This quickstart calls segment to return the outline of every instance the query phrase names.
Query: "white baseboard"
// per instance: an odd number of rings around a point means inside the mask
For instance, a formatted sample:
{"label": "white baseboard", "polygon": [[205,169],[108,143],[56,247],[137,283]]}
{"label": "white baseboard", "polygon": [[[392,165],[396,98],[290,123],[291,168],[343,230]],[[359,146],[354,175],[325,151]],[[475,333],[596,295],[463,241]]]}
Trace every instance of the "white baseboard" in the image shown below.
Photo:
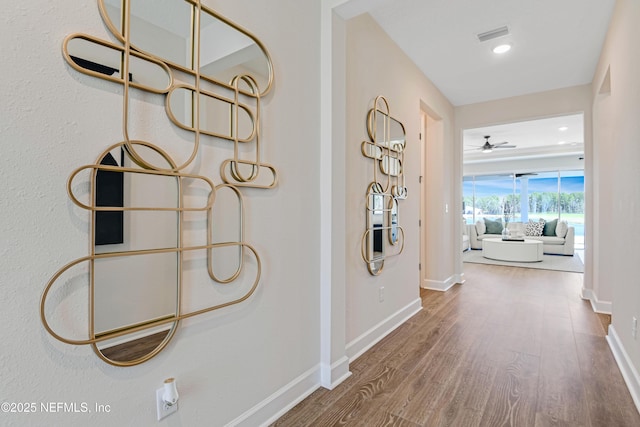
{"label": "white baseboard", "polygon": [[593,311],[598,313],[607,314],[612,314],[612,303],[609,301],[602,301],[598,299],[594,291],[590,289],[582,288],[581,294],[581,298],[590,301]]}
{"label": "white baseboard", "polygon": [[[226,427],[259,426],[268,426],[275,421],[321,386],[321,365],[317,365],[301,375],[282,388],[229,423]],[[378,324],[359,337],[346,347],[347,355],[331,365],[331,377],[335,380],[326,388],[333,388],[342,382],[351,375],[348,368],[350,363],[411,317],[422,309],[422,300],[418,298],[405,307]]]}
{"label": "white baseboard", "polygon": [[320,387],[320,365],[317,366],[307,371],[255,406],[226,425],[228,427],[244,426],[248,427],[259,426],[267,426],[271,424],[304,399]]}
{"label": "white baseboard", "polygon": [[455,276],[451,276],[444,281],[440,281],[432,280],[427,279],[423,281],[422,288],[431,290],[440,291],[444,292],[450,289],[454,284],[459,283],[456,279]]}
{"label": "white baseboard", "polygon": [[464,273],[462,273],[454,275],[454,283],[457,284],[464,284],[466,281]]}
{"label": "white baseboard", "polygon": [[640,377],[630,358],[618,336],[613,325],[609,325],[609,332],[606,338],[609,345],[627,386],[638,411],[640,412]]}
{"label": "white baseboard", "polygon": [[[330,366],[321,366],[321,374],[323,375],[321,381],[321,385],[325,388],[332,390],[346,379],[351,376],[351,372],[349,370],[349,359],[347,356],[343,356],[341,359],[335,362]],[[329,377],[325,381],[324,374],[327,373]]]}
{"label": "white baseboard", "polygon": [[422,309],[422,302],[420,298],[417,299],[379,323],[351,342],[346,345],[346,353],[349,358],[349,362],[352,362],[390,333]]}

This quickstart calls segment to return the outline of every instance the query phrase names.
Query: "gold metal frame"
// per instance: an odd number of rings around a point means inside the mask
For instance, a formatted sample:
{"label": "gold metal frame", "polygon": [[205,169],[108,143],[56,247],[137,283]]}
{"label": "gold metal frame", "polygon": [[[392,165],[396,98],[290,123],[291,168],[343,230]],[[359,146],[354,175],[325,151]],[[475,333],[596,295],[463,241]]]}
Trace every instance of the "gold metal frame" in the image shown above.
{"label": "gold metal frame", "polygon": [[[147,361],[163,350],[175,334],[181,320],[243,302],[255,292],[261,276],[261,260],[255,248],[245,241],[244,220],[244,201],[238,187],[275,188],[278,179],[275,167],[262,161],[260,155],[260,99],[270,91],[273,81],[273,66],[268,52],[260,41],[241,27],[202,5],[200,0],[175,0],[188,2],[192,8],[192,68],[187,68],[138,49],[130,41],[130,18],[131,0],[122,0],[121,32],[111,21],[106,11],[104,0],[98,0],[98,6],[104,23],[122,45],[99,39],[90,35],[75,33],[66,37],[63,42],[63,55],[69,65],[79,72],[123,85],[123,141],[111,146],[100,155],[96,163],[79,167],[72,172],[67,182],[68,196],[75,205],[90,213],[90,253],[61,267],[46,284],[40,302],[40,316],[44,327],[50,335],[64,343],[76,345],[91,345],[95,353],[105,362],[118,366],[131,366]],[[127,257],[165,253],[177,253],[176,302],[175,314],[141,322],[136,325],[99,333],[95,333],[95,261],[106,258]],[[261,92],[255,79],[248,75],[238,75],[228,84],[200,74],[200,18],[203,11],[252,39],[265,55],[269,73],[267,86]],[[95,216],[97,211],[165,211],[176,212],[178,217],[176,247],[143,249],[115,252],[95,253]],[[166,111],[171,122],[194,133],[194,148],[188,159],[179,165],[164,150],[149,142],[129,139],[129,109],[130,87],[166,96]],[[176,178],[178,195],[177,207],[124,206],[120,207],[96,206],[96,181],[98,171],[106,171]],[[65,272],[84,262],[89,263],[89,311],[88,338],[78,339],[65,337],[54,331],[47,318],[45,308],[50,291]],[[199,310],[183,313],[182,306],[183,254],[190,251],[205,251],[207,255],[207,269],[210,278],[217,283],[231,285],[238,279],[245,266],[245,257],[255,257],[255,278],[247,277],[248,290],[241,296],[230,301],[218,302]],[[132,360],[122,361],[109,359],[98,349],[98,343],[171,323],[168,333],[160,344],[146,355]],[[221,175],[225,183],[216,186],[209,177],[182,172],[197,157],[201,133],[234,142],[234,157],[221,162]],[[117,51],[122,57],[120,77],[109,76],[81,67],[73,61],[69,52],[69,41],[78,38]],[[237,197],[240,217],[238,241],[214,242],[213,229],[213,208],[217,193],[221,188],[230,189]],[[232,127],[230,136],[202,130],[200,126],[200,95],[211,97],[228,105]],[[128,80],[131,56],[158,66],[168,75],[169,87],[155,88]],[[207,212],[207,245],[187,246],[183,242],[184,212]],[[169,101],[172,93],[179,89],[191,90],[193,95],[193,126],[188,126],[179,122],[171,111]],[[215,248],[238,247],[238,268],[228,277],[220,277],[214,273],[213,262]],[[209,189],[206,206],[186,207],[184,201],[183,180],[202,180]],[[100,164],[100,160],[108,153],[121,146],[137,167],[112,166]],[[90,203],[84,203],[74,194],[73,183],[79,173],[90,170]],[[238,135],[240,111],[247,113],[253,125],[250,136],[245,138]],[[240,158],[237,144],[255,142],[256,152],[254,161]],[[232,99],[201,89],[201,79],[225,90],[232,90],[234,95]],[[140,147],[151,149],[166,161],[166,165],[155,165],[139,152]],[[174,69],[194,77],[194,86],[174,84]],[[256,181],[264,168],[273,176],[266,184]],[[250,165],[251,173],[246,177],[240,170],[239,165]],[[255,99],[255,112],[241,99]]]}
{"label": "gold metal frame", "polygon": [[[250,142],[255,139],[257,130],[255,125],[256,121],[255,116],[248,106],[232,99],[207,91],[200,89],[200,95],[214,99],[229,105],[230,110],[235,109],[241,109],[247,113],[253,124],[251,132],[249,136],[245,138],[235,137],[232,133],[228,135],[219,133],[204,129],[200,129],[200,133],[227,140],[237,142]],[[174,85],[168,92],[165,104],[167,114],[169,118],[176,126],[189,131],[196,132],[195,125],[190,126],[185,124],[176,117],[171,109],[171,98],[176,91],[183,90],[188,90],[194,93],[195,89],[187,85],[181,84],[179,85]],[[232,116],[229,120],[233,120]]]}
{"label": "gold metal frame", "polygon": [[[361,257],[366,264],[370,274],[375,275],[381,274],[386,258],[399,255],[403,252],[405,241],[404,229],[399,225],[399,205],[396,201],[407,198],[403,166],[406,138],[404,125],[392,117],[387,99],[380,95],[375,98],[374,105],[367,115],[367,131],[371,141],[362,141],[361,146],[361,151],[364,157],[371,159],[373,163],[373,182],[369,185],[366,195],[366,227],[361,239]],[[383,208],[375,207],[376,212],[382,212],[383,226],[375,226],[372,219],[374,208],[370,203],[374,195],[383,196]],[[405,145],[393,144],[391,140],[391,120],[396,121],[400,126],[405,137]],[[373,238],[375,231],[384,233],[386,230],[387,238],[381,238],[382,255],[375,257],[368,255],[373,253]],[[394,226],[392,222],[393,203],[397,205],[396,209],[398,223]],[[384,248],[387,242],[393,247],[398,247],[394,253],[388,254]],[[378,115],[382,116],[382,135],[378,134]],[[386,183],[381,183],[378,178],[378,173],[386,176]],[[394,161],[398,166],[397,171],[392,171],[391,165]],[[397,234],[397,241],[393,239],[394,228]],[[383,167],[386,161],[389,167]]]}
{"label": "gold metal frame", "polygon": [[[77,39],[81,39],[117,51],[122,55],[126,54],[123,46],[107,41],[98,38],[90,35],[79,33],[75,33],[67,36],[63,42],[63,56],[69,65],[79,72],[85,74],[114,82],[120,84],[124,84],[124,74],[122,71],[119,77],[110,76],[79,66],[71,57],[68,46],[71,41]],[[145,61],[153,63],[164,70],[168,76],[169,84],[166,88],[160,89],[155,88],[135,82],[130,82],[131,87],[158,94],[164,94],[168,92],[173,85],[173,74],[165,63],[140,52],[130,51],[131,55]]]}

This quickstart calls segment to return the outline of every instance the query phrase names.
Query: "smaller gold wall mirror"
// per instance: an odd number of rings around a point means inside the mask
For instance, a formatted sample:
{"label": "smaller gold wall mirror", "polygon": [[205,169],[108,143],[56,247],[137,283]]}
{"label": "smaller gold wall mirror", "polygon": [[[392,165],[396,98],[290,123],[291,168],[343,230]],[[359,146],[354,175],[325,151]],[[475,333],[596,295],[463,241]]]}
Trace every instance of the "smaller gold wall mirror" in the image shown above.
{"label": "smaller gold wall mirror", "polygon": [[[366,120],[368,135],[371,141],[362,141],[361,146],[361,153],[373,162],[373,182],[368,186],[366,204],[366,229],[362,236],[361,249],[362,257],[371,275],[379,275],[382,271],[386,258],[401,254],[404,248],[404,232],[400,224],[399,206],[398,201],[407,198],[407,192],[404,179],[403,161],[406,143],[405,129],[401,122],[390,116],[388,101],[383,97],[379,95],[374,102],[374,107],[368,111]],[[395,249],[391,252],[386,249],[387,243]]]}

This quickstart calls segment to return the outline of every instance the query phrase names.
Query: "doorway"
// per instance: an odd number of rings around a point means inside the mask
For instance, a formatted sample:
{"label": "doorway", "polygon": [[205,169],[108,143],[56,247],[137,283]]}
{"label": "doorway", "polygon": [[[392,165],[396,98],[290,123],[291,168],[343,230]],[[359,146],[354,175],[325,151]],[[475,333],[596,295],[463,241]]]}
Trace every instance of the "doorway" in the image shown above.
{"label": "doorway", "polygon": [[446,231],[451,229],[451,217],[449,210],[451,205],[451,182],[444,178],[447,176],[446,165],[450,163],[444,144],[444,124],[441,118],[425,105],[421,105],[421,116],[420,148],[421,154],[420,198],[420,288],[444,291],[454,285],[454,278],[450,274],[453,269],[453,259],[449,254],[453,253],[454,243]]}

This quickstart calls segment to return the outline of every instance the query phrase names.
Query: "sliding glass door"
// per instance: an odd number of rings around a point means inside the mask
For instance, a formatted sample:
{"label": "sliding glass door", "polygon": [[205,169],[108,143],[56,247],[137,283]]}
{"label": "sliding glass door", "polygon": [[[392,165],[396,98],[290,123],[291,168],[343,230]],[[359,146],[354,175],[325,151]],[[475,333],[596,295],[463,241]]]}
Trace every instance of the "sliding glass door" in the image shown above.
{"label": "sliding glass door", "polygon": [[481,218],[500,219],[504,222],[526,222],[530,219],[542,218],[549,221],[558,218],[567,220],[569,224],[575,228],[576,248],[581,249],[584,245],[584,170],[574,170],[572,171],[560,171],[521,173],[497,175],[480,175],[463,177],[463,215],[467,223],[471,224]]}

